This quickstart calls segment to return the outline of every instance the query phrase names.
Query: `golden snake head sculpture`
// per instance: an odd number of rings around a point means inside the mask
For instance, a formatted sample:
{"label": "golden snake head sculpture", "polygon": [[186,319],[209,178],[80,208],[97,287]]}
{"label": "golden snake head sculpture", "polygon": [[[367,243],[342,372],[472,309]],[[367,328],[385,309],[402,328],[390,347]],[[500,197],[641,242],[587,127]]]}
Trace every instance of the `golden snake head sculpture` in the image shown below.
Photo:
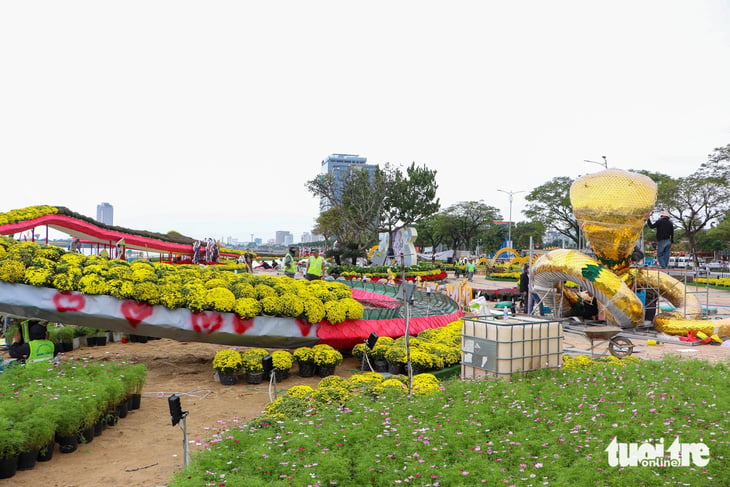
{"label": "golden snake head sculpture", "polygon": [[630,266],[630,257],[647,219],[653,210],[657,195],[657,184],[647,176],[618,169],[609,169],[577,178],[570,188],[570,198],[574,214],[590,245],[601,263],[617,272]]}
{"label": "golden snake head sculpture", "polygon": [[570,198],[575,216],[597,258],[593,258],[577,250],[562,249],[549,252],[538,259],[532,268],[534,286],[541,289],[562,288],[562,281],[572,281],[578,283],[597,298],[607,322],[624,327],[644,323],[644,305],[634,291],[635,286],[652,290],[677,307],[679,311],[658,313],[654,319],[654,326],[661,332],[676,335],[686,334],[688,330],[700,330],[707,334],[730,335],[730,320],[701,320],[701,305],[697,297],[687,291],[683,283],[659,269],[630,268],[631,256],[646,221],[653,209],[657,195],[657,185],[649,178],[643,175],[617,169],[609,169],[578,178],[570,187]]}

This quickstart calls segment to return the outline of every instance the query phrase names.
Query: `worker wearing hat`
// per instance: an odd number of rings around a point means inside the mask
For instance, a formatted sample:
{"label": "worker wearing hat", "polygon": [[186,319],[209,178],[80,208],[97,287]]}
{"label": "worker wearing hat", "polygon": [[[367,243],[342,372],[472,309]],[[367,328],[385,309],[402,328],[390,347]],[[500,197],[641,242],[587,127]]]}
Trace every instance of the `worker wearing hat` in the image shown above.
{"label": "worker wearing hat", "polygon": [[647,225],[651,228],[656,229],[657,249],[657,259],[660,267],[667,268],[668,266],[674,234],[674,227],[669,214],[666,210],[664,210],[657,221],[652,223],[650,217],[647,221]]}
{"label": "worker wearing hat", "polygon": [[14,358],[31,362],[50,360],[60,352],[60,347],[49,340],[45,322],[34,321],[29,324],[28,329],[28,336],[24,339],[20,329],[16,332],[12,343],[9,347],[9,355]]}

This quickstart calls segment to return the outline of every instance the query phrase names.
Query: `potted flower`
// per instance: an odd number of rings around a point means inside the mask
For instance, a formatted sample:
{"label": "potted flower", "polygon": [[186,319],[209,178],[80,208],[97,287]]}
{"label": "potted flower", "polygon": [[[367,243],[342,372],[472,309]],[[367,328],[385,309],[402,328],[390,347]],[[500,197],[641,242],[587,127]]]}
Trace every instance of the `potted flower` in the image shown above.
{"label": "potted flower", "polygon": [[336,366],[342,362],[343,358],[342,354],[331,346],[324,344],[318,344],[313,347],[314,355],[314,362],[317,368],[317,372],[320,377],[326,377],[334,374]]}
{"label": "potted flower", "polygon": [[428,351],[417,348],[412,348],[410,355],[412,371],[414,375],[426,372],[435,368],[435,356],[428,352]]}
{"label": "potted flower", "polygon": [[278,381],[284,380],[289,376],[289,372],[294,362],[292,354],[288,351],[284,350],[277,350],[271,353],[272,359],[272,363],[276,379]]}
{"label": "potted flower", "polygon": [[71,395],[60,395],[55,401],[55,422],[56,426],[55,433],[56,440],[59,444],[59,449],[61,453],[70,453],[76,451],[78,444],[78,434],[81,428],[85,413],[85,408],[79,407],[79,399]]}
{"label": "potted flower", "polygon": [[394,344],[390,346],[385,354],[385,357],[388,363],[388,372],[395,375],[404,373],[404,367],[407,362],[407,353],[405,347],[398,344]]}
{"label": "potted flower", "polygon": [[[69,326],[61,326],[59,327],[55,327],[55,331],[58,342],[62,345],[64,352],[68,352],[74,350],[74,344],[73,346],[75,332],[74,328]],[[51,328],[49,326],[49,331]]]}
{"label": "potted flower", "polygon": [[369,357],[366,357],[365,343],[358,343],[352,348],[351,352],[352,356],[360,361],[360,371],[366,371],[370,370],[369,365]]}
{"label": "potted flower", "polygon": [[293,355],[294,360],[298,363],[299,369],[298,375],[301,377],[311,377],[315,374],[314,351],[311,347],[300,347],[294,350]]}
{"label": "potted flower", "polygon": [[369,352],[369,356],[373,358],[373,365],[376,372],[388,372],[388,363],[386,358],[386,354],[393,342],[393,339],[389,337],[380,337],[373,349]]}
{"label": "potted flower", "polygon": [[18,463],[18,456],[21,451],[22,447],[24,432],[13,427],[13,422],[8,418],[0,414],[0,429],[3,433],[0,437],[0,479],[9,478],[15,475]]}
{"label": "potted flower", "polygon": [[5,344],[9,347],[13,342],[16,331],[17,333],[20,329],[20,325],[17,321],[13,320],[8,326],[4,332]]}
{"label": "potted flower", "polygon": [[139,409],[141,405],[141,399],[142,389],[146,381],[147,375],[147,367],[143,364],[132,364],[134,365],[129,365],[124,368],[124,380],[126,385],[127,393],[130,399],[128,407],[133,410]]}
{"label": "potted flower", "polygon": [[243,365],[243,361],[241,355],[238,351],[230,349],[225,349],[217,352],[214,357],[213,364],[213,368],[217,371],[220,382],[223,385],[234,385],[237,381],[237,374]]}
{"label": "potted flower", "polygon": [[262,382],[264,373],[262,359],[269,354],[265,349],[259,349],[255,348],[244,351],[241,355],[243,365],[243,369],[247,375],[247,382],[251,384],[258,384]]}
{"label": "potted flower", "polygon": [[95,333],[96,343],[97,346],[106,346],[108,341],[108,333],[106,330],[100,329],[96,329]]}
{"label": "potted flower", "polygon": [[97,332],[97,328],[85,327],[79,327],[78,332],[83,338],[82,344],[84,341],[87,346],[96,346],[97,342],[97,338],[96,336]]}

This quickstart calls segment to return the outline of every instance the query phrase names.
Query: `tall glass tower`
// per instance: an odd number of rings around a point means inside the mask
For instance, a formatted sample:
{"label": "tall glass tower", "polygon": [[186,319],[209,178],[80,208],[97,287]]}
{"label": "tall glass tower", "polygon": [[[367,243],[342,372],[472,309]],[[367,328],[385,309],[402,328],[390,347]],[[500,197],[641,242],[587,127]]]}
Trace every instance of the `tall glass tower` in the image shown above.
{"label": "tall glass tower", "polygon": [[[366,170],[370,173],[371,178],[378,166],[374,164],[367,164],[367,158],[351,154],[330,154],[321,164],[321,173],[333,175],[335,182],[335,198],[339,201],[344,190],[344,185],[347,178],[352,170]],[[321,200],[320,205],[320,212],[327,210],[330,206],[327,201]]]}
{"label": "tall glass tower", "polygon": [[112,226],[113,224],[113,206],[107,202],[103,202],[97,206],[97,213],[96,220],[101,223]]}

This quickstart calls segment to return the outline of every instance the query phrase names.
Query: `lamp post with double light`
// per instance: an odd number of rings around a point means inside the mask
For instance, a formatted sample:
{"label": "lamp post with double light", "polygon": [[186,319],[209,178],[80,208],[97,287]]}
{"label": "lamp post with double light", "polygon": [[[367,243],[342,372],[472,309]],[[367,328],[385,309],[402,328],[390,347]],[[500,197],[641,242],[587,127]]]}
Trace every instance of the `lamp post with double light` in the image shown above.
{"label": "lamp post with double light", "polygon": [[505,193],[509,195],[509,208],[508,231],[508,239],[507,246],[511,248],[512,247],[511,232],[512,208],[513,200],[513,196],[516,194],[526,192],[524,191],[510,191],[499,189],[496,190]]}

